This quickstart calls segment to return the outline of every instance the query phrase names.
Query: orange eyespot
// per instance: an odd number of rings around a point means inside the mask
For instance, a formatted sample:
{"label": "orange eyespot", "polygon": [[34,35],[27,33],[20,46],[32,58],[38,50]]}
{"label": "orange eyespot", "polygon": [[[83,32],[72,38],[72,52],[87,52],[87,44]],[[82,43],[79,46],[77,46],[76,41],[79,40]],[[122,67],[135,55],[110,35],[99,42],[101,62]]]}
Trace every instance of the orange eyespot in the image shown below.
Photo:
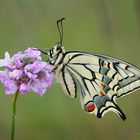
{"label": "orange eyespot", "polygon": [[88,112],[92,112],[96,107],[95,103],[92,102],[94,101],[89,101],[85,106],[85,110]]}
{"label": "orange eyespot", "polygon": [[101,96],[105,96],[104,92],[103,91],[99,91]]}
{"label": "orange eyespot", "polygon": [[105,85],[102,81],[100,84],[103,89],[105,86]]}

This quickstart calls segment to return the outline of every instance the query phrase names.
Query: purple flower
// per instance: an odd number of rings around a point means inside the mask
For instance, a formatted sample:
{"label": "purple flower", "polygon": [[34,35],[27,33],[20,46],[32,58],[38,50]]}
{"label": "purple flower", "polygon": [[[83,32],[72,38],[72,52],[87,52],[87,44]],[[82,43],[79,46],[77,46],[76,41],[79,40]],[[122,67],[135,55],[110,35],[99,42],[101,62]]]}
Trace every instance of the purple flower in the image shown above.
{"label": "purple flower", "polygon": [[5,58],[1,60],[0,61],[0,67],[4,67],[4,70],[0,70],[0,82],[3,83],[5,91],[8,94],[12,94],[16,93],[17,90],[19,90],[19,92],[23,94],[28,92],[31,91],[35,92],[42,96],[51,85],[53,80],[53,76],[51,72],[52,70],[52,69],[46,62],[42,61],[42,59],[40,55],[42,53],[35,48],[29,48],[23,52],[19,52],[12,57],[10,59],[10,56],[8,52],[5,53]]}

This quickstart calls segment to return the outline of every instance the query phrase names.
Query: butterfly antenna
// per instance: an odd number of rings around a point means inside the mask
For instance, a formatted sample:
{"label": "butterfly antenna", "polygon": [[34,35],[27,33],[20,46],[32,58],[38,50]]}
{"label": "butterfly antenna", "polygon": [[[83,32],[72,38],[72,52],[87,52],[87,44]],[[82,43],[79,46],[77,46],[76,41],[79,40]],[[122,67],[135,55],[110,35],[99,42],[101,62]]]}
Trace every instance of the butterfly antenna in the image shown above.
{"label": "butterfly antenna", "polygon": [[60,37],[60,42],[62,45],[63,37],[63,20],[65,20],[65,18],[63,18],[57,21],[57,26]]}

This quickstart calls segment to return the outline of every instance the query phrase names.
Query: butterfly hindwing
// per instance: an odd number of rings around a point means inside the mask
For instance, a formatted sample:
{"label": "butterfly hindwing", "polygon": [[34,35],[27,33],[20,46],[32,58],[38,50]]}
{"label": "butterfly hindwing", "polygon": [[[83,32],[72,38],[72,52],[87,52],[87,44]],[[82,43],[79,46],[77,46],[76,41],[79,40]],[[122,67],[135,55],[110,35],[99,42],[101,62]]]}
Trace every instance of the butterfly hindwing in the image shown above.
{"label": "butterfly hindwing", "polygon": [[118,98],[128,94],[129,93],[139,88],[140,86],[140,70],[129,64],[123,61],[113,58],[105,56],[91,54],[80,52],[67,52],[63,60],[64,62],[64,66],[62,70],[62,75],[63,86],[66,90],[67,93],[73,97],[75,97],[77,89],[79,89],[81,94],[81,103],[83,104],[83,108],[88,112],[90,113],[94,113],[98,118],[103,117],[105,113],[109,111],[113,111],[116,113],[124,120],[126,119],[125,115],[116,103],[116,98]]}

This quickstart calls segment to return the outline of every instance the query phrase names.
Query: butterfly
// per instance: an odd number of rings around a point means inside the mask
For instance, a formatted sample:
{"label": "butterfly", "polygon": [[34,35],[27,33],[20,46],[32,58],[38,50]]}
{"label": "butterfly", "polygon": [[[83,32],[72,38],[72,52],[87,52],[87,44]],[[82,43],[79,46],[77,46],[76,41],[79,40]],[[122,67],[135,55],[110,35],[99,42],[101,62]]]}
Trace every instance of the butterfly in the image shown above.
{"label": "butterfly", "polygon": [[71,97],[77,97],[77,91],[81,92],[80,93],[80,97],[82,106],[84,110],[91,114],[95,114],[98,118],[102,118],[107,112],[112,111],[119,115],[124,121],[126,118],[126,116],[116,102],[116,100],[137,90],[140,88],[140,69],[122,60],[107,56],[98,54],[84,52],[78,51],[70,51],[66,52],[62,44],[63,34],[63,30],[62,21],[65,19],[63,18],[57,21],[57,25],[60,36],[60,41],[51,49],[47,52],[40,50],[40,51],[48,56],[48,62],[53,68],[53,72],[55,77],[64,89],[65,93]]}

